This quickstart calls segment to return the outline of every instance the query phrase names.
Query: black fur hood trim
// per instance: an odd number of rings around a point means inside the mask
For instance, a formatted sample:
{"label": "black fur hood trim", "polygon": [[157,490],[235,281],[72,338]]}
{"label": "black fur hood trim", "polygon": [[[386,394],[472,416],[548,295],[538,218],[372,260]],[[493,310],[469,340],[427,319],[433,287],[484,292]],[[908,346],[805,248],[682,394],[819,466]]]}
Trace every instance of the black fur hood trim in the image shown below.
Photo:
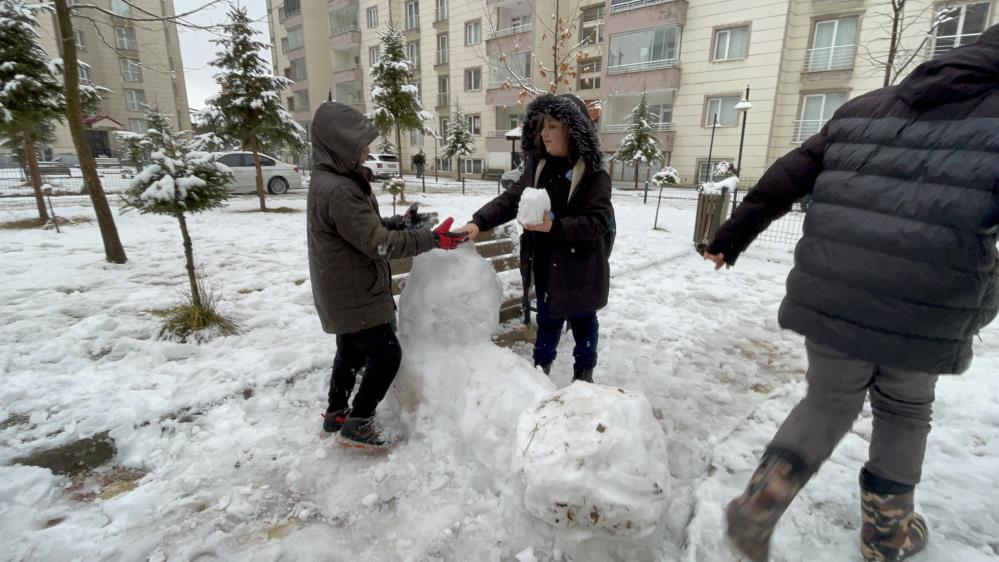
{"label": "black fur hood trim", "polygon": [[549,94],[544,94],[534,99],[528,106],[522,131],[521,150],[526,158],[535,158],[537,152],[545,155],[544,145],[539,147],[535,145],[535,136],[542,126],[544,114],[566,125],[573,141],[571,151],[579,154],[570,153],[569,158],[573,161],[581,159],[589,172],[602,169],[603,156],[600,147],[599,136],[594,124],[576,102],[565,96]]}

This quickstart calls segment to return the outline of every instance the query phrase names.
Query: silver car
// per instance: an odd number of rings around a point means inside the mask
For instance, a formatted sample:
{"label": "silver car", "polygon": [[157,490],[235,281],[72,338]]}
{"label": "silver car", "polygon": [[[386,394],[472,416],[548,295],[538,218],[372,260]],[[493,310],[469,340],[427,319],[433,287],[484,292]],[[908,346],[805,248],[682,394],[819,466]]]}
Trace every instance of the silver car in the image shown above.
{"label": "silver car", "polygon": [[[272,157],[263,154],[259,154],[264,186],[270,194],[278,195],[283,194],[293,188],[298,189],[302,188],[302,178],[298,166],[279,161]],[[233,151],[219,154],[218,162],[229,167],[234,177],[232,188],[234,193],[256,193],[256,173],[252,152]]]}
{"label": "silver car", "polygon": [[523,163],[521,162],[517,167],[502,174],[500,181],[501,186],[504,190],[507,189],[520,179],[523,172]]}

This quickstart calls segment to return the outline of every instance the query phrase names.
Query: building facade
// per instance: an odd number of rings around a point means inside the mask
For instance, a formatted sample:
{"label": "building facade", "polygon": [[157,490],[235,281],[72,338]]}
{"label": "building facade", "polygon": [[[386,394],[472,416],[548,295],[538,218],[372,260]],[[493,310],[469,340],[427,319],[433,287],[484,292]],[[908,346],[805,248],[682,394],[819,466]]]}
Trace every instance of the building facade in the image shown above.
{"label": "building facade", "polygon": [[[98,85],[108,89],[95,113],[85,117],[86,137],[94,156],[120,157],[120,145],[114,133],[118,131],[145,132],[144,105],[153,105],[174,117],[173,126],[180,130],[189,130],[191,126],[183,68],[176,25],[165,21],[130,21],[129,17],[144,19],[174,15],[173,0],[149,1],[96,0],[88,3],[103,7],[110,14],[94,9],[76,8],[85,11],[85,17],[72,17],[79,61],[81,83]],[[76,163],[76,153],[67,124],[57,126],[55,143],[43,147],[43,159],[48,160],[59,158],[71,164]],[[55,14],[44,13],[38,19],[41,44],[51,58],[62,57]],[[141,12],[129,4],[141,7]]]}
{"label": "building facade", "polygon": [[[541,65],[551,67],[555,57],[552,28],[556,16],[570,22],[568,45],[587,42],[574,51],[575,71],[569,84],[559,84],[558,92],[573,92],[595,106],[604,152],[612,156],[624,135],[641,91],[646,93],[666,158],[689,184],[706,178],[710,162],[742,159],[744,177],[756,178],[776,159],[816,133],[843,102],[884,85],[893,19],[902,30],[891,82],[896,82],[920,63],[941,52],[974,41],[983,30],[999,21],[998,0],[908,1],[904,12],[896,17],[884,0],[697,0],[597,0],[331,0],[327,3],[268,0],[275,72],[299,81],[283,96],[298,121],[307,126],[317,105],[329,97],[366,111],[370,81],[366,71],[380,54],[378,33],[391,21],[404,33],[410,58],[416,66],[423,107],[435,114],[434,128],[443,133],[456,102],[467,116],[477,150],[461,164],[468,175],[511,168],[511,144],[503,135],[518,125],[523,117],[522,83],[547,90],[550,74],[542,76]],[[401,149],[404,168],[408,168],[411,155],[421,149],[434,158],[441,152],[432,137],[412,133],[404,136]],[[635,169],[612,162],[608,166],[615,180],[633,180]],[[445,172],[453,171],[455,163],[437,157],[437,168]],[[936,25],[941,10],[949,11],[945,22]],[[747,86],[751,109],[743,109]]]}

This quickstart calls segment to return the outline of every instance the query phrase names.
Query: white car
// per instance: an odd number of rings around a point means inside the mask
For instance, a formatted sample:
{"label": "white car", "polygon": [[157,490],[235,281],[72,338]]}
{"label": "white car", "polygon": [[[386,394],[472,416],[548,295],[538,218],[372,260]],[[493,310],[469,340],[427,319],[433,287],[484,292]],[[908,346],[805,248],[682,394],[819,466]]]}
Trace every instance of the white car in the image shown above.
{"label": "white car", "polygon": [[400,171],[400,166],[398,157],[394,155],[388,154],[371,153],[362,165],[370,170],[374,178],[388,178],[399,175]]}
{"label": "white car", "polygon": [[[278,195],[286,193],[291,188],[302,189],[302,178],[298,166],[282,162],[264,154],[259,155],[265,189],[271,194]],[[234,151],[230,152],[219,153],[218,162],[229,167],[234,177],[232,188],[234,193],[256,193],[256,171],[251,152]]]}

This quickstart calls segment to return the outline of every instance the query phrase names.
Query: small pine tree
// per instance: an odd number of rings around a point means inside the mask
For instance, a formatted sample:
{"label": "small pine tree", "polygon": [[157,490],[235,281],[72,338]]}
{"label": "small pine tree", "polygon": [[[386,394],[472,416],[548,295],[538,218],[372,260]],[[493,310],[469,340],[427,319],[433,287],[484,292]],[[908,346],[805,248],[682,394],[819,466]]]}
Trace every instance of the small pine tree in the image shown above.
{"label": "small pine tree", "polygon": [[[401,135],[403,131],[418,130],[429,134],[427,123],[433,118],[432,114],[423,110],[418,97],[419,91],[415,83],[415,68],[413,63],[406,58],[404,39],[401,33],[390,24],[387,30],[379,34],[381,39],[382,47],[379,59],[368,72],[373,80],[370,95],[373,109],[367,116],[383,136],[387,136],[394,130],[396,147],[401,147]],[[400,176],[403,169],[400,164]]]}
{"label": "small pine tree", "polygon": [[135,168],[137,172],[140,169],[148,156],[146,149],[142,146],[142,142],[146,135],[128,131],[120,131],[115,133],[121,145],[121,151],[125,157],[126,161],[130,162]]}
{"label": "small pine tree", "polygon": [[638,190],[638,170],[640,165],[652,166],[662,161],[662,152],[659,146],[659,140],[654,134],[650,124],[649,105],[646,98],[646,94],[643,90],[638,104],[631,112],[629,129],[626,135],[620,142],[618,151],[613,158],[624,163],[635,165],[635,189]]}
{"label": "small pine tree", "polygon": [[151,162],[133,180],[124,197],[125,205],[144,214],[170,215],[178,220],[182,238],[190,291],[190,303],[170,310],[162,333],[171,333],[183,340],[201,330],[212,327],[224,335],[235,332],[235,323],[214,311],[211,299],[206,297],[197,279],[193,256],[193,247],[186,220],[186,213],[199,213],[223,206],[229,194],[228,184],[232,181],[232,175],[226,166],[216,162],[216,156],[211,153],[190,150],[190,143],[183,134],[171,131],[169,116],[154,109],[147,109],[146,118],[149,125],[149,131],[137,141],[139,146],[149,151]]}
{"label": "small pine tree", "polygon": [[40,221],[47,221],[49,217],[43,197],[41,177],[38,167],[38,144],[46,139],[36,137],[52,127],[51,122],[63,120],[66,104],[62,82],[59,76],[62,71],[61,61],[51,59],[39,43],[37,16],[52,9],[45,5],[26,5],[23,0],[0,0],[0,101],[0,137],[7,146],[19,148],[28,171],[38,210]]}
{"label": "small pine tree", "polygon": [[474,150],[474,139],[470,133],[466,116],[461,110],[460,106],[456,102],[454,110],[448,123],[448,129],[444,147],[444,151],[447,158],[458,157],[458,179],[461,180],[461,157],[472,154]]}
{"label": "small pine tree", "polygon": [[663,188],[672,185],[676,185],[680,183],[680,178],[679,174],[675,168],[667,166],[653,176],[651,182],[655,187]]}
{"label": "small pine tree", "polygon": [[258,53],[269,46],[253,39],[255,34],[245,8],[235,6],[229,13],[230,21],[226,26],[226,36],[212,41],[222,47],[211,64],[221,71],[214,77],[222,86],[222,93],[207,100],[207,108],[199,115],[209,130],[213,131],[225,142],[237,143],[252,152],[256,171],[256,182],[261,211],[267,211],[259,152],[287,147],[294,150],[304,149],[306,132],[280,103],[280,92],[295,83],[287,78],[271,75],[269,67]]}

